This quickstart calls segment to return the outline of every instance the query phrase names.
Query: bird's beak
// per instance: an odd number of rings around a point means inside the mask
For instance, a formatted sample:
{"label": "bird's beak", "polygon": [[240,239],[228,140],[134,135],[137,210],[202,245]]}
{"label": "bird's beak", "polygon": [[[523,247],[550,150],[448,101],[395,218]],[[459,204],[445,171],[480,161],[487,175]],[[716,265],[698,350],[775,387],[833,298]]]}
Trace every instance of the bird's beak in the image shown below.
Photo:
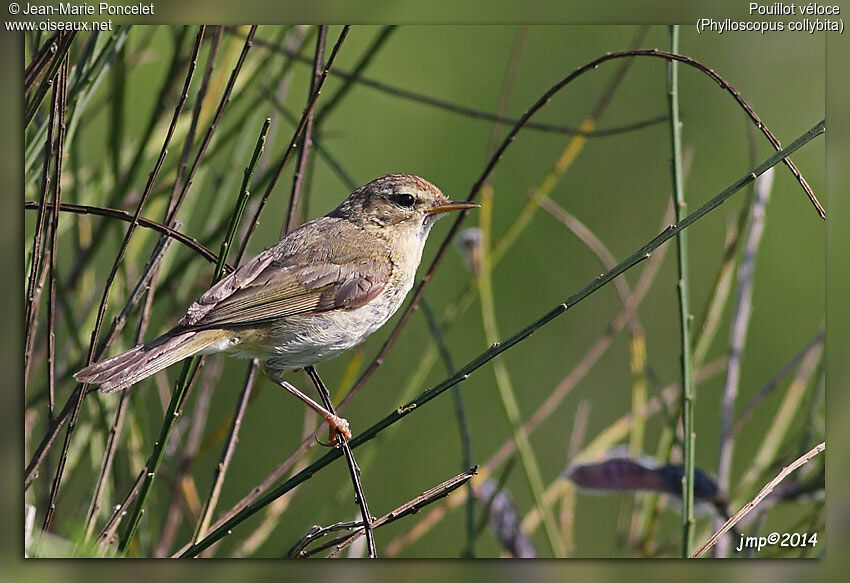
{"label": "bird's beak", "polygon": [[472,209],[473,208],[479,208],[481,205],[477,203],[469,201],[452,201],[448,200],[431,208],[427,212],[428,215],[436,215],[452,211]]}

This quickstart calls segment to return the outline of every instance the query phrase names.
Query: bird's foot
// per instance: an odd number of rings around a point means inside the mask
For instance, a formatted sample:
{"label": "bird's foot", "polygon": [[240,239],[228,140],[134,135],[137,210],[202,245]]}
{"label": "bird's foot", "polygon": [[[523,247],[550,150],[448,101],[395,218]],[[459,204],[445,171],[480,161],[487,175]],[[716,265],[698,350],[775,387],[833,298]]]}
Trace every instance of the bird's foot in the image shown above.
{"label": "bird's foot", "polygon": [[328,414],[325,419],[329,427],[329,443],[319,443],[332,447],[337,447],[341,445],[340,438],[340,434],[344,437],[346,441],[350,440],[352,436],[349,423],[346,419],[340,417],[334,414]]}

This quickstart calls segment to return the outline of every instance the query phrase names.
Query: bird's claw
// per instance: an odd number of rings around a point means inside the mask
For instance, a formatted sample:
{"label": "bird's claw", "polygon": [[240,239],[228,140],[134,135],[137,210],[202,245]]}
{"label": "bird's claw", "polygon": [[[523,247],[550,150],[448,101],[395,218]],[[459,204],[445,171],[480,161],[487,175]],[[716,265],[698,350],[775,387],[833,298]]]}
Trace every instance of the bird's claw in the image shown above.
{"label": "bird's claw", "polygon": [[325,443],[317,439],[317,442],[328,447],[338,447],[341,445],[340,436],[341,434],[347,442],[352,437],[349,422],[345,419],[333,414],[327,417],[326,420],[329,426],[329,442]]}

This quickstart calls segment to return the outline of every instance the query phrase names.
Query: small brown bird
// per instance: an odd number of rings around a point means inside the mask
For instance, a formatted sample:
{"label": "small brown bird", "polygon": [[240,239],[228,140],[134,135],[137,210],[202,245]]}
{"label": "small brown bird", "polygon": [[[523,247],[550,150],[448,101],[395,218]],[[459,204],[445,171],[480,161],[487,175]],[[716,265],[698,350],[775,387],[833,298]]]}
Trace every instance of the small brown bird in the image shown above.
{"label": "small brown bird", "polygon": [[348,421],[336,416],[281,378],[283,373],[316,364],[363,342],[397,311],[412,286],[427,236],[434,223],[446,212],[479,207],[477,203],[449,201],[436,186],[421,178],[406,174],[388,174],[357,189],[333,211],[298,228],[211,287],[190,308],[174,328],[155,339],[106,360],[88,366],[74,375],[78,381],[100,385],[101,392],[119,391],[183,359],[198,354],[224,352],[240,357],[261,359],[267,375],[325,418],[329,425],[349,438]]}

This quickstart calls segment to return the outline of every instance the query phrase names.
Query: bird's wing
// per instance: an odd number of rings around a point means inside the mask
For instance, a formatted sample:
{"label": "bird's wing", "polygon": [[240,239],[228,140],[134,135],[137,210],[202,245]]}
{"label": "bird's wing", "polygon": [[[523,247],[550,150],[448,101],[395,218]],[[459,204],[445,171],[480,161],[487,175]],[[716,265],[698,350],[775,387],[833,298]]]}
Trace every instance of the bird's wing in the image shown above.
{"label": "bird's wing", "polygon": [[362,306],[377,296],[384,288],[389,278],[391,265],[389,260],[369,261],[344,264],[322,263],[315,265],[278,265],[273,262],[249,282],[219,301],[200,318],[192,323],[193,327],[204,328],[248,325],[300,314],[316,313],[336,309],[348,309]]}
{"label": "bird's wing", "polygon": [[353,233],[359,229],[346,220],[324,217],[291,232],[277,244],[249,260],[230,275],[213,286],[190,307],[178,326],[195,329],[246,325],[289,316],[362,306],[380,293],[390,277],[392,264],[388,253],[375,252],[367,254],[355,245],[339,243],[351,239]]}
{"label": "bird's wing", "polygon": [[232,273],[215,284],[188,308],[186,315],[177,325],[187,327],[195,325],[207,315],[221,301],[240,289],[249,284],[265,269],[274,261],[277,248],[273,247],[265,250],[253,258],[247,261]]}

